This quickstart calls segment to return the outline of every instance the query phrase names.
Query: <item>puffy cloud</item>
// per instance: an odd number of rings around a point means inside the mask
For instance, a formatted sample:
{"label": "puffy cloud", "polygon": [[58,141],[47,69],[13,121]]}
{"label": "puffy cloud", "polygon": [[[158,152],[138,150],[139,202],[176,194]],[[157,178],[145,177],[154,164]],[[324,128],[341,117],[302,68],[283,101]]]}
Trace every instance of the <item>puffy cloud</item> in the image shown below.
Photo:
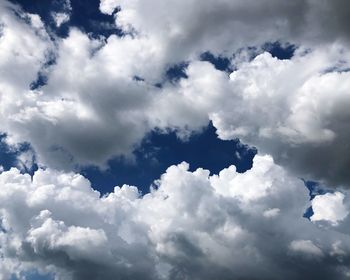
{"label": "puffy cloud", "polygon": [[[213,6],[212,2],[198,4],[194,1],[162,3],[156,1],[152,7],[152,16],[148,16],[150,3],[138,1],[119,1],[122,10],[116,14],[116,20],[123,27],[131,25],[138,31],[131,35],[94,39],[76,29],[71,29],[67,38],[50,40],[38,16],[22,14],[31,21],[20,21],[8,8],[9,4],[2,4],[3,22],[1,42],[3,75],[0,86],[1,94],[0,130],[8,134],[7,142],[11,144],[26,141],[33,146],[40,164],[71,171],[74,166],[92,164],[105,167],[108,160],[116,156],[132,157],[132,152],[146,134],[153,129],[177,129],[182,136],[199,129],[212,120],[222,139],[238,138],[273,156],[277,162],[293,170],[297,175],[335,185],[349,185],[347,148],[348,136],[347,94],[348,82],[349,54],[346,47],[346,34],[340,27],[346,24],[347,4],[340,9],[342,1],[298,1],[291,3],[254,2],[221,1]],[[215,70],[211,64],[197,61],[198,55],[209,50],[221,54],[227,51],[232,54],[239,48],[284,39],[301,45],[291,61],[282,61],[263,53],[250,61],[238,55],[232,60],[237,68],[228,78],[226,73]],[[164,71],[174,63],[189,61],[187,72],[188,78],[176,83],[164,82]],[[30,86],[41,72],[47,76],[47,85],[30,90]],[[112,1],[103,1],[99,7],[109,15],[118,3]],[[319,31],[318,17],[330,22],[325,30]],[[45,64],[50,58],[50,51],[55,53],[55,63],[45,68]],[[326,11],[340,16],[319,17]],[[153,85],[163,81],[162,88]],[[309,28],[299,27],[303,21]],[[316,48],[314,43],[323,41]],[[327,44],[334,39],[337,43]]]}
{"label": "puffy cloud", "polygon": [[0,61],[1,77],[0,81],[1,97],[1,113],[6,113],[6,105],[13,96],[19,96],[23,95],[24,91],[36,77],[42,65],[45,61],[45,56],[48,54],[50,45],[46,40],[48,38],[42,22],[38,16],[21,12],[17,7],[3,0],[0,5],[0,12],[2,16],[0,22]]}
{"label": "puffy cloud", "polygon": [[115,10],[118,6],[119,4],[117,0],[104,0],[100,2],[100,11],[103,13],[110,15],[112,15]]}
{"label": "puffy cloud", "polygon": [[[113,156],[129,156],[146,133],[155,128],[179,130],[184,135],[212,121],[222,139],[240,138],[264,152],[271,153],[275,160],[303,177],[321,179],[328,183],[349,185],[348,126],[349,53],[347,49],[348,4],[343,1],[296,1],[292,2],[254,1],[167,1],[122,1],[121,11],[116,14],[116,22],[128,35],[94,39],[73,27],[65,39],[51,39],[38,15],[25,14],[17,7],[6,2],[0,3],[0,71],[0,130],[7,133],[7,142],[11,144],[28,141],[34,149],[39,163],[61,169],[70,169],[75,165],[93,164],[102,166]],[[0,277],[7,279],[16,271],[29,271],[34,268],[43,273],[53,273],[60,279],[282,279],[347,279],[350,245],[346,199],[347,192],[317,196],[311,203],[314,209],[311,222],[301,216],[309,205],[309,196],[301,181],[288,174],[268,156],[256,156],[252,170],[239,175],[232,166],[213,176],[203,168],[190,173],[186,163],[170,167],[148,195],[141,196],[136,187],[124,186],[105,196],[91,189],[90,183],[78,174],[40,169],[32,178],[14,169],[0,174],[1,242]],[[237,68],[229,77],[206,62],[197,61],[198,56],[207,50],[217,54],[233,53],[242,48],[278,40],[290,41],[301,45],[291,61],[281,61],[264,52],[252,60],[233,59]],[[164,73],[173,63],[188,62],[187,78],[174,83],[165,82]],[[99,9],[108,14],[113,14],[117,1],[102,1]],[[47,83],[40,87],[32,85],[41,75],[47,76]],[[332,227],[320,227],[322,221],[330,222]],[[23,163],[32,157],[28,154],[22,156]]]}
{"label": "puffy cloud", "polygon": [[[255,2],[249,1],[208,1],[204,3],[196,1],[169,1],[165,4],[160,1],[109,1],[101,0],[101,11],[110,15],[115,7],[121,8],[115,16],[117,25],[130,32],[136,31],[136,37],[145,38],[162,47],[159,51],[169,62],[195,59],[201,52],[208,51],[219,54],[231,54],[240,48],[251,46],[259,46],[267,41],[288,41],[300,46],[294,58],[290,61],[282,61],[272,57],[267,53],[260,55],[250,62],[241,62],[247,58],[236,55],[232,61],[238,69],[230,75],[230,80],[206,63],[191,62],[187,71],[189,79],[181,81],[181,88],[172,88],[176,93],[163,96],[154,105],[158,112],[156,117],[165,127],[175,123],[181,127],[195,122],[197,124],[205,122],[207,114],[218,130],[219,136],[224,139],[239,138],[263,151],[273,155],[277,162],[287,166],[299,176],[322,181],[327,184],[349,186],[350,182],[348,167],[349,118],[346,109],[349,98],[347,92],[349,77],[349,53],[347,49],[349,39],[347,29],[350,9],[347,1],[295,1],[291,3],[268,1]],[[179,91],[184,98],[179,100]]]}
{"label": "puffy cloud", "polygon": [[[169,168],[156,183],[149,194],[141,196],[136,187],[128,186],[116,187],[113,193],[101,197],[97,191],[92,190],[89,181],[78,174],[58,172],[51,169],[38,170],[33,178],[14,169],[0,174],[1,235],[1,275],[5,280],[16,271],[29,271],[35,269],[43,273],[53,273],[57,279],[91,279],[234,279],[309,279],[311,275],[320,279],[346,279],[350,241],[349,235],[339,233],[333,229],[321,228],[301,216],[308,205],[308,193],[301,180],[291,177],[268,156],[256,156],[252,170],[242,174],[236,172],[233,166],[223,170],[219,175],[209,176],[209,171],[201,169],[192,172],[188,172],[188,164],[184,163]],[[256,185],[256,194],[242,195],[242,188],[252,189]]]}
{"label": "puffy cloud", "polygon": [[160,0],[151,0],[145,1],[135,0],[131,1],[125,0],[116,1],[106,0],[101,0],[100,5],[101,12],[111,15],[116,7],[121,9],[115,16],[117,25],[127,32],[134,31],[142,36],[150,37],[166,48],[170,56],[177,59],[185,57],[189,54],[197,54],[205,51],[209,51],[220,54],[224,52],[231,53],[241,47],[256,46],[268,41],[284,40],[310,45],[326,42],[332,42],[336,40],[348,41],[349,37],[347,30],[349,22],[349,4],[346,0],[326,1],[321,2],[314,0],[286,2],[276,2],[271,0],[255,1],[234,0],[206,1],[193,0],[189,1],[182,0],[178,1],[174,0],[166,3]]}
{"label": "puffy cloud", "polygon": [[329,193],[322,195],[316,196],[312,201],[312,206],[314,215],[309,218],[313,221],[327,221],[335,225],[340,221],[344,220],[348,216],[349,212],[345,205],[343,203],[345,195],[339,192],[334,193]]}
{"label": "puffy cloud", "polygon": [[[141,139],[147,129],[147,120],[142,115],[142,109],[148,103],[147,94],[141,85],[132,82],[132,75],[119,78],[118,68],[113,68],[112,61],[109,67],[101,72],[97,69],[103,66],[104,60],[91,58],[94,49],[101,46],[101,42],[89,39],[86,35],[73,30],[69,38],[61,42],[58,61],[50,84],[44,93],[40,88],[30,91],[30,85],[37,79],[37,75],[49,58],[49,54],[52,44],[41,24],[40,18],[21,13],[23,22],[10,10],[18,8],[6,3],[2,5],[1,31],[0,46],[1,50],[0,65],[3,74],[0,81],[1,101],[1,131],[7,133],[7,143],[14,144],[26,141],[30,142],[37,153],[41,163],[56,166],[70,166],[73,156],[74,162],[99,164],[115,154],[129,153],[136,141]],[[29,25],[24,19],[30,20]],[[81,139],[86,139],[86,143],[82,142]],[[103,53],[109,51],[104,48]]]}
{"label": "puffy cloud", "polygon": [[287,167],[297,175],[309,179],[322,181],[332,186],[342,185],[349,186],[350,180],[348,169],[349,159],[348,146],[350,131],[347,105],[350,101],[350,96],[348,92],[350,77],[348,73],[350,53],[342,45],[334,44],[307,51],[300,48],[291,60],[280,60],[267,53],[260,54],[251,61],[243,63],[229,77],[223,72],[217,70],[210,64],[206,62],[194,62],[190,64],[187,70],[188,79],[181,80],[179,87],[169,87],[159,103],[166,103],[180,96],[183,100],[177,102],[185,109],[188,103],[193,106],[193,111],[203,118],[207,115],[212,121],[220,138],[225,139],[239,138],[245,143],[256,146],[260,151],[271,154],[277,162]]}
{"label": "puffy cloud", "polygon": [[[163,79],[164,57],[158,46],[150,40],[130,36],[118,37],[113,35],[106,39],[93,39],[77,29],[71,28],[68,38],[51,41],[39,17],[23,13],[15,6],[2,4],[4,16],[0,46],[2,50],[2,71],[7,74],[1,78],[0,89],[1,93],[0,130],[7,134],[6,143],[13,145],[23,142],[29,142],[37,154],[37,159],[40,164],[63,169],[70,170],[76,165],[94,165],[105,166],[107,160],[115,156],[132,157],[132,152],[142,139],[146,133],[157,127],[163,129],[185,127],[189,131],[195,130],[207,124],[208,118],[201,118],[197,121],[185,121],[186,115],[180,120],[170,124],[159,117],[154,105],[162,91],[152,84]],[[32,87],[40,74],[47,80],[44,85]],[[18,19],[12,9],[16,9],[25,18],[30,18],[30,23]],[[148,77],[148,82],[138,80],[134,77]],[[147,63],[152,57],[154,64]],[[187,107],[188,113],[191,117],[191,110]],[[23,78],[17,81],[18,74]]]}

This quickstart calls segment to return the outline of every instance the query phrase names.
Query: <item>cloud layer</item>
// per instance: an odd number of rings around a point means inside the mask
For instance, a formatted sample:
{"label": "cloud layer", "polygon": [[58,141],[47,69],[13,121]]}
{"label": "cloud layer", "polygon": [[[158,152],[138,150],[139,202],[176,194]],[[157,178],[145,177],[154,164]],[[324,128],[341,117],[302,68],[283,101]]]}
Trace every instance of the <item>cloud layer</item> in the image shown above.
{"label": "cloud layer", "polygon": [[[236,173],[234,166],[222,170],[219,175],[210,176],[208,171],[201,169],[189,173],[187,163],[169,167],[149,194],[140,196],[136,187],[128,186],[116,187],[113,193],[102,197],[92,189],[88,181],[79,174],[57,172],[49,169],[36,171],[32,181],[29,176],[20,174],[18,170],[13,169],[0,175],[0,201],[2,217],[0,241],[1,245],[1,279],[8,279],[14,271],[28,271],[34,268],[43,273],[53,273],[57,279],[91,279],[282,279],[309,279],[317,275],[317,279],[347,279],[350,239],[349,235],[338,232],[334,220],[345,223],[349,213],[333,208],[332,215],[315,206],[313,224],[301,216],[309,204],[307,191],[301,180],[291,177],[268,156],[256,156],[252,169],[243,174]],[[314,206],[340,199],[343,194],[316,196]],[[347,210],[349,206],[347,201],[342,207]],[[323,228],[317,225],[322,222]]]}
{"label": "cloud layer", "polygon": [[[39,16],[23,12],[19,7],[3,1],[0,5],[0,132],[5,134],[8,145],[29,142],[35,153],[24,154],[19,158],[24,172],[36,159],[41,167],[32,178],[16,169],[0,173],[0,279],[9,279],[16,272],[20,278],[24,272],[36,270],[44,274],[53,274],[58,279],[260,279],[347,279],[350,274],[349,200],[346,188],[350,186],[349,167],[350,116],[348,110],[350,103],[350,54],[348,50],[349,1],[295,1],[291,2],[261,1],[173,1],[103,0],[100,6],[100,11],[114,17],[124,36],[111,35],[107,38],[86,33],[72,26],[67,36],[62,39],[48,29]],[[183,138],[207,125],[211,120],[221,139],[239,138],[243,142],[257,147],[262,155],[256,156],[252,169],[240,175],[232,166],[213,176],[207,170],[199,169],[191,173],[186,163],[170,167],[155,184],[150,193],[142,196],[135,186],[116,187],[113,193],[103,196],[91,188],[90,182],[73,170],[86,165],[108,167],[108,160],[119,155],[132,160],[132,152],[147,134],[154,129],[165,131],[174,130]],[[281,60],[262,50],[265,43],[295,44],[296,50],[291,60]],[[317,180],[337,188],[334,192],[316,196],[311,202],[302,181],[298,177]],[[212,63],[201,61],[201,55],[208,51],[216,56],[228,57],[232,73],[217,70]],[[175,65],[184,65],[184,78],[169,80],[166,73]],[[314,210],[309,220],[302,216],[309,206]],[[67,3],[67,17],[72,11]]]}
{"label": "cloud layer", "polygon": [[188,79],[180,81],[180,88],[173,89],[176,93],[170,93],[169,96],[182,96],[186,102],[192,102],[198,112],[208,115],[217,129],[218,136],[223,139],[229,139],[240,138],[243,142],[256,146],[261,151],[273,155],[275,160],[292,170],[296,175],[309,179],[323,180],[333,186],[341,185],[349,186],[350,180],[348,169],[350,162],[349,153],[350,117],[347,110],[350,98],[348,89],[350,85],[350,75],[348,71],[350,54],[347,49],[336,44],[305,53],[301,48],[291,60],[279,60],[266,53],[257,56],[251,61],[244,63],[228,77],[223,72],[216,70],[210,63],[202,62],[192,63],[187,70]]}
{"label": "cloud layer", "polygon": [[[28,141],[36,152],[39,163],[56,168],[70,170],[77,165],[95,165],[105,167],[108,160],[116,156],[132,157],[132,152],[146,134],[155,128],[163,130],[175,129],[183,136],[204,126],[211,120],[223,139],[238,138],[264,152],[272,154],[277,162],[289,168],[299,176],[316,180],[322,180],[328,184],[349,186],[348,166],[349,118],[346,107],[350,100],[348,92],[349,53],[347,49],[347,33],[343,31],[346,21],[347,4],[342,1],[299,1],[274,5],[269,1],[259,4],[237,1],[221,1],[218,5],[208,1],[203,5],[197,5],[196,1],[188,2],[177,1],[168,3],[166,8],[162,3],[152,3],[152,17],[142,1],[101,1],[101,10],[109,15],[118,3],[122,10],[115,14],[117,25],[133,35],[95,39],[72,27],[67,38],[61,39],[49,34],[38,16],[22,13],[19,8],[4,2],[1,6],[2,17],[0,46],[2,50],[1,67],[3,75],[1,81],[1,131],[8,134],[7,142],[11,144]],[[277,40],[289,41],[300,46],[291,61],[282,61],[258,50],[265,42]],[[231,62],[236,70],[227,78],[226,73],[217,71],[210,64],[198,61],[200,54],[207,51],[231,57]],[[188,60],[187,78],[172,84],[165,79],[166,70],[173,65]],[[256,46],[257,57],[246,56],[246,47]],[[321,18],[327,21],[325,30],[319,30]],[[40,78],[48,81],[42,86],[33,86]],[[326,11],[339,16],[321,17]],[[299,26],[304,22],[308,28]],[[172,12],[165,16],[167,10]]]}
{"label": "cloud layer", "polygon": [[[214,7],[210,0],[201,6],[194,2],[169,2],[174,8],[158,3],[151,4],[153,16],[149,16],[143,2],[136,1],[128,2],[102,1],[100,9],[109,14],[118,3],[122,9],[115,15],[117,24],[127,32],[131,25],[133,35],[118,37],[113,35],[106,39],[94,39],[73,27],[67,38],[52,40],[38,16],[26,14],[10,4],[2,4],[2,24],[1,47],[3,56],[1,66],[4,75],[1,80],[1,130],[8,134],[7,141],[11,144],[28,141],[33,147],[41,164],[68,170],[77,165],[93,165],[104,166],[108,160],[115,156],[131,157],[132,152],[146,134],[153,129],[177,129],[181,136],[205,126],[211,119],[223,139],[240,138],[246,143],[257,146],[263,152],[271,153],[277,162],[285,165],[299,176],[324,181],[332,185],[349,185],[348,159],[349,117],[346,109],[350,99],[347,91],[348,83],[349,54],[347,50],[347,37],[341,28],[347,21],[340,8],[346,11],[347,5],[340,1],[329,2],[303,1],[273,5],[270,0],[257,5],[238,1],[222,1]],[[300,46],[292,61],[279,61],[267,53],[259,55],[251,61],[238,50],[276,40],[290,41]],[[236,70],[229,78],[209,65],[198,61],[200,54],[208,50],[219,54],[236,55],[231,59]],[[165,81],[165,72],[171,64],[189,60],[187,78],[176,85]],[[318,30],[320,15],[326,11],[342,16],[328,18],[327,30]],[[29,89],[40,75],[47,78],[47,84]],[[306,22],[310,28],[300,28],[300,22]],[[20,14],[23,20],[18,19],[12,10]],[[210,14],[204,26],[202,18]],[[20,82],[15,81],[18,74],[22,77]],[[164,83],[161,88],[154,86],[160,82]],[[166,9],[172,12],[165,17]],[[220,18],[219,22],[212,22],[215,18]],[[180,12],[183,20],[179,21]]]}

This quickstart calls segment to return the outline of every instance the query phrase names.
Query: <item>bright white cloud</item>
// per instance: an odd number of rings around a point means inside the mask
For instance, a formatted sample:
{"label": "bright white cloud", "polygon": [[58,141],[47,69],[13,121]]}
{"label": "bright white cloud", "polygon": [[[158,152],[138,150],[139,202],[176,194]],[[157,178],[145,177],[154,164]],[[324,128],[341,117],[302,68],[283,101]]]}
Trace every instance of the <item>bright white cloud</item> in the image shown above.
{"label": "bright white cloud", "polygon": [[336,225],[341,221],[345,219],[348,216],[349,212],[347,208],[344,204],[344,194],[338,192],[333,193],[328,193],[323,195],[319,195],[315,197],[312,201],[312,207],[314,214],[310,217],[311,221],[326,221],[331,223],[334,225]]}
{"label": "bright white cloud", "polygon": [[118,0],[101,0],[100,3],[100,7],[99,7],[101,12],[106,14],[111,15],[118,6],[119,5]]}
{"label": "bright white cloud", "polygon": [[[252,170],[243,174],[238,174],[232,166],[216,176],[209,176],[209,171],[201,169],[189,173],[187,163],[169,167],[157,183],[157,188],[142,197],[134,186],[124,186],[115,188],[114,192],[103,197],[91,188],[89,181],[77,174],[58,172],[50,169],[37,171],[32,179],[15,169],[0,174],[0,196],[2,231],[0,235],[1,249],[1,275],[4,279],[16,271],[38,269],[43,272],[55,273],[57,279],[86,279],[86,274],[91,279],[124,279],[128,277],[135,279],[217,279],[221,278],[279,279],[282,274],[284,279],[309,279],[310,275],[325,275],[334,279],[347,279],[341,267],[347,264],[345,260],[350,253],[350,236],[333,230],[321,229],[301,216],[308,205],[308,193],[301,180],[288,176],[282,168],[274,164],[270,156],[256,156]],[[266,193],[256,188],[258,195],[246,197],[241,195],[240,188],[247,188],[265,183],[269,186]],[[339,257],[337,244],[342,244],[342,262]],[[298,262],[298,266],[290,266],[289,262]],[[261,213],[268,213],[269,219]],[[328,258],[332,262],[321,261]]]}

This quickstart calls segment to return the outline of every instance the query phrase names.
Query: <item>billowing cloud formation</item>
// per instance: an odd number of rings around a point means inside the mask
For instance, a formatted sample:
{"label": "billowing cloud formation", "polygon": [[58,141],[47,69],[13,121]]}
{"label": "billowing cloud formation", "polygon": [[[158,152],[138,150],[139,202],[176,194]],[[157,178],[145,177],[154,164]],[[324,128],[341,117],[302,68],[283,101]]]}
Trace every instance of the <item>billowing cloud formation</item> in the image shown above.
{"label": "billowing cloud formation", "polygon": [[[18,159],[24,171],[32,166],[35,160],[50,168],[38,170],[32,178],[15,169],[0,174],[0,279],[10,279],[13,273],[37,270],[42,273],[53,273],[57,279],[277,279],[347,279],[350,274],[349,268],[350,240],[348,229],[350,224],[348,190],[316,196],[310,203],[307,190],[296,176],[320,180],[338,187],[350,185],[349,163],[350,117],[348,112],[350,88],[348,38],[349,1],[239,1],[123,1],[103,0],[100,6],[100,11],[114,16],[123,36],[93,37],[76,28],[71,28],[67,37],[58,38],[47,30],[40,18],[4,1],[0,2],[0,131],[7,134],[6,142],[14,145],[27,140],[36,154],[25,153]],[[211,119],[221,139],[238,138],[273,156],[256,156],[252,170],[239,175],[232,166],[211,177],[203,168],[189,173],[187,163],[169,167],[149,194],[141,196],[136,187],[124,186],[103,197],[91,188],[89,181],[78,174],[54,169],[72,170],[75,165],[104,165],[113,156],[131,157],[132,151],[152,129],[176,129],[181,137],[206,125]],[[289,42],[298,46],[292,60],[280,60],[260,51],[263,43],[276,41]],[[201,54],[208,51],[229,57],[234,71],[229,76],[209,63],[200,61]],[[169,67],[186,62],[186,77],[175,82],[167,80],[165,73]],[[244,56],[245,49],[256,46],[256,57]],[[310,204],[314,210],[309,220],[301,217]],[[59,17],[56,25],[64,24]],[[119,5],[121,10],[112,14]]]}
{"label": "billowing cloud formation", "polygon": [[158,105],[166,111],[170,104],[181,104],[169,113],[161,115],[160,119],[166,121],[181,115],[179,107],[186,108],[188,103],[196,104],[195,109],[200,114],[206,112],[218,130],[219,136],[224,139],[239,138],[245,142],[257,146],[259,150],[272,154],[276,161],[288,167],[299,176],[319,180],[332,185],[350,185],[350,179],[348,169],[350,165],[349,150],[350,119],[346,109],[350,101],[348,92],[349,84],[349,51],[348,53],[350,7],[348,1],[307,1],[279,2],[267,0],[261,1],[204,1],[169,1],[165,3],[156,0],[142,1],[119,1],[101,0],[100,10],[110,15],[117,6],[120,10],[115,15],[116,23],[126,31],[135,31],[140,37],[144,36],[161,46],[171,59],[180,60],[192,59],[205,51],[230,55],[240,48],[259,46],[265,42],[281,40],[301,46],[292,61],[279,61],[266,54],[259,56],[251,62],[241,65],[237,53],[232,61],[239,70],[231,74],[229,82],[222,74],[209,70],[207,65],[198,66],[196,62],[190,64],[188,72],[190,79],[183,81],[181,89],[174,89],[183,93],[185,102],[178,101],[178,94],[169,96]]}
{"label": "billowing cloud formation", "polygon": [[[309,179],[322,180],[328,184],[349,186],[349,131],[347,107],[349,100],[349,60],[347,26],[348,3],[344,1],[298,1],[277,3],[268,0],[257,3],[249,1],[208,1],[199,4],[195,1],[171,1],[165,5],[160,1],[101,1],[100,10],[110,15],[119,4],[121,9],[115,14],[116,22],[126,35],[95,39],[72,27],[67,38],[51,40],[38,16],[25,14],[15,7],[4,2],[1,6],[2,17],[0,46],[2,51],[1,64],[2,77],[0,86],[1,100],[0,130],[8,135],[7,142],[11,144],[28,141],[36,152],[39,163],[55,168],[71,170],[74,165],[103,165],[114,156],[130,157],[134,149],[148,132],[154,129],[177,129],[180,135],[185,135],[206,125],[211,119],[223,139],[238,138],[266,153],[272,154],[276,161],[292,170],[298,175]],[[251,61],[239,51],[252,45],[258,48],[267,41],[286,40],[299,46],[292,61],[281,61],[264,52]],[[228,78],[225,73],[214,69],[210,64],[197,61],[201,53],[208,51],[219,54],[234,55],[231,62],[236,70]],[[165,78],[166,69],[184,61],[188,61],[187,78],[177,83],[168,83]],[[33,86],[40,76],[47,77],[47,83],[41,87]],[[24,19],[19,19],[11,10],[12,8]]]}
{"label": "billowing cloud formation", "polygon": [[339,40],[346,41],[350,40],[347,27],[349,23],[350,7],[347,0],[323,1],[312,0],[282,1],[265,0],[257,2],[252,0],[222,0],[218,1],[210,0],[205,2],[198,0],[187,1],[183,0],[178,1],[174,0],[164,2],[160,0],[150,0],[146,1],[138,0],[131,1],[125,0],[101,0],[100,9],[103,13],[112,14],[115,8],[121,8],[115,15],[117,25],[128,31],[134,30],[142,36],[148,36],[167,48],[173,57],[179,54],[202,52],[206,50],[220,54],[226,51],[231,52],[239,47],[258,46],[262,43],[276,40],[289,41],[311,45]]}
{"label": "billowing cloud formation", "polygon": [[[53,273],[57,279],[162,279],[308,279],[347,279],[350,249],[350,235],[338,233],[330,220],[328,228],[320,228],[301,216],[308,205],[308,194],[301,180],[288,176],[282,168],[274,164],[270,156],[256,156],[252,169],[243,174],[236,173],[234,166],[221,171],[219,175],[210,176],[208,171],[201,169],[189,173],[187,163],[169,167],[156,184],[156,189],[141,197],[136,187],[128,186],[118,187],[110,194],[102,197],[90,187],[89,181],[77,174],[57,172],[49,169],[36,171],[32,181],[29,175],[22,175],[15,169],[0,174],[1,235],[1,279],[8,279],[13,272],[36,269],[43,273]],[[317,219],[328,220],[329,215],[318,212]]]}
{"label": "billowing cloud formation", "polygon": [[[47,34],[39,17],[22,13],[15,6],[2,4],[2,34],[0,44],[2,50],[1,71],[7,74],[1,77],[1,121],[0,130],[8,135],[7,142],[11,144],[27,141],[32,145],[37,154],[39,163],[53,167],[69,169],[75,164],[93,164],[101,166],[111,157],[122,155],[128,157],[147,132],[164,123],[157,115],[155,103],[161,92],[159,88],[151,84],[137,80],[135,77],[147,77],[155,82],[161,75],[162,62],[157,54],[158,46],[152,46],[148,40],[134,39],[130,36],[120,38],[114,35],[108,38],[107,43],[102,39],[92,39],[87,35],[76,29],[71,30],[69,36],[65,39],[52,42]],[[173,128],[181,126],[191,131],[207,124],[207,118],[188,122],[186,116],[192,114],[189,106],[187,115],[183,112],[183,116],[171,124]],[[26,20],[20,21],[11,9],[15,9]],[[37,80],[48,78],[47,84],[40,87]],[[154,65],[147,62],[153,56]],[[167,122],[163,128],[169,127]],[[20,82],[16,81],[21,76]]]}
{"label": "billowing cloud formation", "polygon": [[[180,87],[171,89],[177,92],[168,95],[177,97],[180,93],[186,101],[195,104],[198,111],[209,116],[217,130],[218,135],[223,139],[240,138],[243,142],[256,146],[259,150],[273,155],[274,159],[294,171],[297,175],[305,178],[323,180],[330,185],[344,185],[349,186],[350,180],[348,169],[350,162],[349,152],[350,118],[347,107],[350,103],[350,75],[348,71],[350,64],[350,51],[337,44],[335,44],[305,53],[301,48],[291,60],[279,60],[268,53],[264,53],[256,57],[252,61],[244,63],[228,77],[223,72],[216,70],[210,63],[202,62],[192,63],[186,72],[189,78],[180,82]],[[165,97],[162,101],[167,102],[171,97]]]}

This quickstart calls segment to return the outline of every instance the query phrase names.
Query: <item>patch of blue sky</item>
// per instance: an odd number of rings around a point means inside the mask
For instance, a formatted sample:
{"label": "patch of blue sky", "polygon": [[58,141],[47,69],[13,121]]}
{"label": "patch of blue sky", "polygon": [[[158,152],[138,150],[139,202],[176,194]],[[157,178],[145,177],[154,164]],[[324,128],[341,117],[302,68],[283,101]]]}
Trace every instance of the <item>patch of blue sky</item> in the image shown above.
{"label": "patch of blue sky", "polygon": [[151,132],[142,142],[140,146],[134,151],[135,160],[131,162],[118,158],[109,161],[109,170],[103,171],[96,167],[91,167],[85,168],[81,171],[92,183],[93,187],[104,193],[111,192],[114,186],[119,186],[126,184],[138,186],[143,193],[147,193],[152,182],[160,177],[166,170],[169,166],[178,164],[184,161],[189,163],[191,171],[195,170],[200,167],[210,170],[211,174],[216,174],[221,170],[231,165],[235,165],[238,172],[244,172],[251,168],[253,158],[257,152],[255,148],[251,148],[240,143],[239,140],[225,141],[219,139],[215,133],[215,129],[211,124],[201,132],[193,135],[186,141],[182,141],[177,137],[176,132],[171,132],[166,134],[155,131]]}
{"label": "patch of blue sky", "polygon": [[91,0],[87,1],[83,0],[70,0],[71,5],[70,18],[67,22],[68,23],[57,26],[52,16],[52,12],[62,12],[63,1],[57,0],[50,1],[34,0],[9,0],[12,2],[20,5],[26,12],[38,14],[45,23],[48,28],[57,35],[61,37],[67,37],[70,27],[76,27],[91,35],[96,37],[103,36],[107,37],[114,33],[119,36],[123,35],[122,31],[115,26],[114,16],[105,15],[99,12],[99,0]]}
{"label": "patch of blue sky", "polygon": [[233,71],[231,64],[231,60],[227,57],[223,56],[216,56],[213,54],[209,52],[205,52],[200,55],[200,59],[203,61],[205,61],[209,62],[214,65],[214,66],[217,70],[224,71],[230,73]]}

